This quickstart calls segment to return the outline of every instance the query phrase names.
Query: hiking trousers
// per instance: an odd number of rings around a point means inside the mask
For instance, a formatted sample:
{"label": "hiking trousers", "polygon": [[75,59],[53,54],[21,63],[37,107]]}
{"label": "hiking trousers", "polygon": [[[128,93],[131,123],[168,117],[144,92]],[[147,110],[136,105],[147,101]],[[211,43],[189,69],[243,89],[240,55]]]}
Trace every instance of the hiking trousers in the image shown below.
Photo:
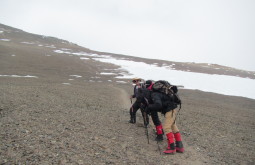
{"label": "hiking trousers", "polygon": [[156,111],[152,111],[151,113],[151,117],[153,122],[155,126],[157,126],[161,125],[160,118],[159,120],[158,112]]}
{"label": "hiking trousers", "polygon": [[133,104],[130,109],[130,115],[131,117],[135,117],[136,115],[137,110],[140,108],[140,102],[139,102],[136,100]]}
{"label": "hiking trousers", "polygon": [[163,129],[166,135],[167,134],[171,132],[175,133],[178,132],[179,132],[179,130],[177,126],[175,121],[177,110],[175,109],[173,110],[172,110],[166,113],[165,115],[165,119],[163,125]]}

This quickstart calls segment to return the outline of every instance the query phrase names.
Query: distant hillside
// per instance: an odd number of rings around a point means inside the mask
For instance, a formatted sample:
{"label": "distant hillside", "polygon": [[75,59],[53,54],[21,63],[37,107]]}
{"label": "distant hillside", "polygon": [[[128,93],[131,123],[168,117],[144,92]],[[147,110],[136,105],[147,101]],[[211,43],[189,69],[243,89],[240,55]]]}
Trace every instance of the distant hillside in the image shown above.
{"label": "distant hillside", "polygon": [[203,73],[223,75],[227,75],[240,77],[247,78],[255,79],[255,72],[242,70],[215,64],[199,63],[195,63],[191,62],[189,63],[169,61],[150,59],[143,58],[131,56],[112,53],[105,52],[101,52],[82,47],[74,43],[65,40],[47,36],[32,34],[6,25],[0,24],[0,42],[6,42],[10,40],[12,42],[30,45],[45,45],[49,48],[53,49],[57,49],[65,48],[64,50],[68,49],[68,52],[72,53],[83,52],[90,54],[107,55],[117,58],[124,58],[133,61],[140,62],[144,62],[148,64],[154,64],[158,66],[170,66],[175,65],[174,69],[183,71],[192,72]]}

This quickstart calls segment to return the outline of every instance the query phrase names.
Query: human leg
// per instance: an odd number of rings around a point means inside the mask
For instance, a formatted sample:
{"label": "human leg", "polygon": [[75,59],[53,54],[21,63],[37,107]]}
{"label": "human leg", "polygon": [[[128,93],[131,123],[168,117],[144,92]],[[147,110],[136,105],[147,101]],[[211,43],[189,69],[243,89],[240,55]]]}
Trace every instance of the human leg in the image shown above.
{"label": "human leg", "polygon": [[174,121],[175,117],[175,112],[176,111],[172,110],[170,111],[165,114],[165,118],[163,126],[164,130],[165,131],[168,142],[168,146],[166,150],[163,152],[166,154],[174,154],[176,151],[174,140],[174,136],[172,128],[173,128]]}
{"label": "human leg", "polygon": [[156,128],[156,132],[157,136],[155,140],[158,141],[162,141],[163,139],[163,128],[158,116],[158,113],[156,111],[152,111],[151,114],[152,120]]}
{"label": "human leg", "polygon": [[129,122],[134,124],[135,122],[136,124],[136,113],[139,108],[138,102],[136,100],[135,103],[131,106],[130,111],[130,121]]}
{"label": "human leg", "polygon": [[[175,120],[171,127],[172,131],[174,135],[175,140],[176,152],[183,153],[184,151],[184,149],[182,141],[181,134],[176,124],[176,119],[175,121],[176,115],[175,115],[176,113],[174,112],[174,120]],[[175,111],[177,110],[173,110]]]}

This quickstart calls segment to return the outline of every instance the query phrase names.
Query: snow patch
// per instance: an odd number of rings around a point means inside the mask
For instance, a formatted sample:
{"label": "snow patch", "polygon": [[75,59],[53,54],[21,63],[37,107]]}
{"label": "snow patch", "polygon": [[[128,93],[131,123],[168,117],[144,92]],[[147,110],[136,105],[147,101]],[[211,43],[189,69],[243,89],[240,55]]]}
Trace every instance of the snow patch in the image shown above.
{"label": "snow patch", "polygon": [[81,78],[83,76],[77,75],[68,75],[76,78]]}
{"label": "snow patch", "polygon": [[165,67],[167,69],[172,69],[172,68],[171,64],[170,66],[162,66]]}
{"label": "snow patch", "polygon": [[108,55],[104,55],[92,54],[84,52],[75,52],[73,53],[69,51],[58,50],[54,50],[55,53],[68,54],[70,54],[80,56],[86,56],[100,58],[109,58],[112,57]]}
{"label": "snow patch", "polygon": [[61,84],[68,85],[72,85],[69,83],[63,83]]}
{"label": "snow patch", "polygon": [[91,58],[84,57],[80,57],[81,60],[89,60]]}
{"label": "snow patch", "polygon": [[62,48],[60,49],[64,51],[65,50],[72,50],[67,48]]}
{"label": "snow patch", "polygon": [[107,70],[111,71],[114,70],[118,70],[116,69],[104,69],[102,70]]}
{"label": "snow patch", "polygon": [[183,85],[187,89],[197,89],[203,91],[212,92],[226,95],[241,96],[250,98],[255,99],[255,79],[250,79],[232,76],[222,75],[214,75],[201,73],[197,73],[191,72],[168,69],[164,67],[159,67],[147,64],[143,62],[137,62],[126,60],[121,60],[113,58],[106,58],[108,59],[100,58],[94,59],[102,62],[110,63],[121,66],[122,69],[126,70],[129,74],[122,74],[122,76],[116,76],[116,78],[129,79],[135,77],[140,77],[144,79],[160,80],[163,79],[168,81],[173,84],[178,85]]}
{"label": "snow patch", "polygon": [[53,45],[48,45],[50,46],[46,46],[44,47],[53,48],[57,48]]}
{"label": "snow patch", "polygon": [[15,75],[0,75],[0,77],[14,77],[17,78],[15,77],[21,78],[19,77],[24,78],[39,78],[37,76],[25,75],[27,76]]}
{"label": "snow patch", "polygon": [[126,83],[128,82],[122,81],[115,81],[118,83]]}
{"label": "snow patch", "polygon": [[94,77],[90,77],[93,79],[99,79],[101,77],[96,76]]}
{"label": "snow patch", "polygon": [[20,42],[20,43],[32,45],[32,44],[36,44],[32,42]]}
{"label": "snow patch", "polygon": [[55,53],[59,53],[64,54],[62,53],[71,54],[69,53],[71,52],[67,53],[61,50],[54,50]]}
{"label": "snow patch", "polygon": [[10,39],[0,39],[2,41],[10,41]]}
{"label": "snow patch", "polygon": [[116,73],[112,73],[102,72],[99,74],[104,75],[118,75]]}

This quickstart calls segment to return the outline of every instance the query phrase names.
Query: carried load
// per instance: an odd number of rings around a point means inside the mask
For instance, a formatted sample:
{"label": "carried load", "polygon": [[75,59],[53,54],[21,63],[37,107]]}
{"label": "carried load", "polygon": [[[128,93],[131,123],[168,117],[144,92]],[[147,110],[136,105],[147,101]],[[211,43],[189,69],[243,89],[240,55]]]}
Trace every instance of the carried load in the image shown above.
{"label": "carried load", "polygon": [[178,93],[178,89],[177,86],[173,85],[171,85],[168,81],[162,80],[158,80],[160,81],[157,81],[153,84],[152,89],[154,92],[158,92],[163,93],[168,96],[169,96],[169,97],[172,101],[178,105],[182,106],[181,105],[181,100],[177,93]]}

